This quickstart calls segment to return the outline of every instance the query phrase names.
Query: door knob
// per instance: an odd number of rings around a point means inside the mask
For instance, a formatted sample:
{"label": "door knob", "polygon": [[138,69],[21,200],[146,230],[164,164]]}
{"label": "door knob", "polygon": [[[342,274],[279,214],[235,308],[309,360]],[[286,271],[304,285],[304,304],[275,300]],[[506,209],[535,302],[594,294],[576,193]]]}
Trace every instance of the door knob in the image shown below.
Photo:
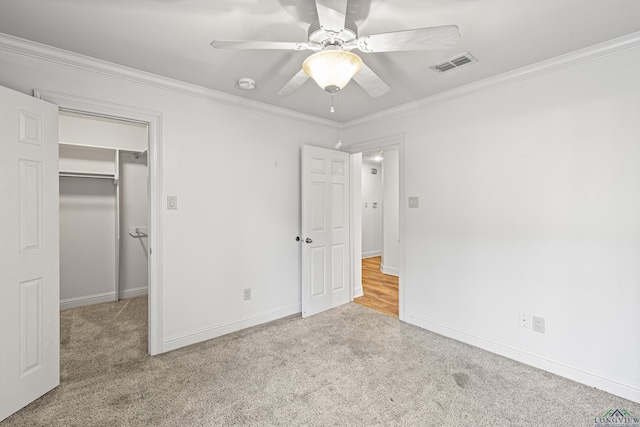
{"label": "door knob", "polygon": [[313,242],[312,239],[308,238],[307,239],[306,237],[305,242],[309,244]]}

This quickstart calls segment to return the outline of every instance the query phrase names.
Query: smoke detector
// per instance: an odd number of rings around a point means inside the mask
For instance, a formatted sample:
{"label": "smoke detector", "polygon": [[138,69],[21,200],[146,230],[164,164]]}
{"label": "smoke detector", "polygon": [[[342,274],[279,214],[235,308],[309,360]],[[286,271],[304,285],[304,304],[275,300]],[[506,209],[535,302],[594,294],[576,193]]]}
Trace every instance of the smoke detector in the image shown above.
{"label": "smoke detector", "polygon": [[245,90],[251,90],[255,89],[256,85],[256,83],[254,79],[246,77],[242,78],[240,78],[237,83],[239,88]]}

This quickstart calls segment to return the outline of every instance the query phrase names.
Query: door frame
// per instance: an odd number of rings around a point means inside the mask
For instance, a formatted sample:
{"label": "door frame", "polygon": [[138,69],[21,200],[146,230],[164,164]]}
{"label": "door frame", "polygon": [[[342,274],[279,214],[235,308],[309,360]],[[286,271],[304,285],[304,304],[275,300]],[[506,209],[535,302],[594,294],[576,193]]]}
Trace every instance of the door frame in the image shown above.
{"label": "door frame", "polygon": [[[353,144],[343,148],[346,152],[350,153],[351,157],[356,154],[373,149],[380,149],[390,146],[398,146],[399,173],[399,277],[399,320],[405,321],[406,305],[406,222],[407,207],[406,200],[405,143],[405,133],[392,135]],[[362,226],[362,218],[357,218],[353,208],[350,213],[352,230],[351,234],[351,277],[355,278],[353,273],[361,262],[361,245],[356,246],[354,229]],[[354,183],[352,178],[351,187],[351,206],[355,202],[353,189]],[[356,284],[352,283],[351,290],[353,299]],[[358,246],[360,249],[360,254],[355,253]]]}
{"label": "door frame", "polygon": [[163,352],[163,298],[162,277],[163,243],[161,231],[163,218],[162,189],[162,114],[154,111],[104,102],[102,101],[38,89],[34,89],[33,93],[35,97],[57,105],[61,110],[140,123],[146,124],[148,128],[148,154],[149,184],[148,207],[149,222],[148,226],[149,234],[148,319],[148,351],[150,355],[156,355]]}

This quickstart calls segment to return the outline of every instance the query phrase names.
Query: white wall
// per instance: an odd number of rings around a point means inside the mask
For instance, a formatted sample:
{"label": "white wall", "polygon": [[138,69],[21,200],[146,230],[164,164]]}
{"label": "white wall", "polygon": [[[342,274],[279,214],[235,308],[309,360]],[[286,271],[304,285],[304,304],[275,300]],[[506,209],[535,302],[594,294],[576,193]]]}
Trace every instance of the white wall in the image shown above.
{"label": "white wall", "polygon": [[143,151],[147,149],[148,142],[147,129],[147,125],[143,124],[92,116],[70,112],[61,112],[59,116],[59,137],[61,142],[84,145],[88,145],[139,151]]}
{"label": "white wall", "polygon": [[113,180],[103,179],[60,177],[60,290],[61,308],[68,308],[95,303],[110,301],[115,299],[116,269],[116,192]]}
{"label": "white wall", "polygon": [[[382,255],[382,164],[363,164],[361,176],[362,188],[361,206],[362,212],[362,258],[368,258]],[[377,169],[376,175],[371,173],[371,169]]]}
{"label": "white wall", "polygon": [[120,192],[120,261],[119,299],[147,294],[148,282],[148,238],[134,238],[129,234],[132,228],[141,228],[144,233],[148,235],[147,184],[147,156],[143,155],[137,159],[132,153],[120,152],[120,178],[119,182]]}
{"label": "white wall", "polygon": [[382,170],[382,188],[383,210],[382,218],[383,240],[383,249],[381,270],[386,274],[399,275],[400,256],[399,253],[399,163],[398,148],[393,149],[385,149]]}
{"label": "white wall", "polygon": [[[162,240],[164,247],[161,270],[164,314],[162,319],[163,349],[167,350],[300,311],[300,243],[295,241],[300,232],[300,148],[302,144],[331,147],[335,144],[336,124],[286,113],[277,108],[265,107],[228,96],[151,76],[140,84],[138,74],[108,64],[74,67],[40,58],[59,54],[0,36],[0,84],[28,94],[36,88],[159,112],[162,116],[162,195],[178,196],[178,210],[162,212]],[[243,301],[243,288],[252,288],[252,300]],[[63,61],[87,62],[73,55],[64,55]]]}
{"label": "white wall", "polygon": [[[441,95],[438,102],[417,104],[396,114],[382,115],[345,125],[342,138],[346,145],[404,133],[406,152],[406,188],[408,196],[420,196],[420,208],[408,209],[406,231],[406,321],[633,399],[640,402],[640,194],[640,101],[640,51],[637,47],[587,61],[579,54],[577,65],[557,66],[554,72],[544,72],[491,86],[488,82],[448,100]],[[541,334],[519,327],[519,312],[546,318],[546,334]]]}

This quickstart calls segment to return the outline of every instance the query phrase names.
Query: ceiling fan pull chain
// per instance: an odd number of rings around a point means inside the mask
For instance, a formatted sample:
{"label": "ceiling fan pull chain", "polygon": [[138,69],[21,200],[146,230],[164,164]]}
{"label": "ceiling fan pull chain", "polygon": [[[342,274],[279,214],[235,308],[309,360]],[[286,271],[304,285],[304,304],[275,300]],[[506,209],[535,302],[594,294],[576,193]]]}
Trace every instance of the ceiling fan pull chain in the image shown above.
{"label": "ceiling fan pull chain", "polygon": [[334,103],[334,93],[331,93],[331,105],[330,112],[333,113],[335,112]]}

